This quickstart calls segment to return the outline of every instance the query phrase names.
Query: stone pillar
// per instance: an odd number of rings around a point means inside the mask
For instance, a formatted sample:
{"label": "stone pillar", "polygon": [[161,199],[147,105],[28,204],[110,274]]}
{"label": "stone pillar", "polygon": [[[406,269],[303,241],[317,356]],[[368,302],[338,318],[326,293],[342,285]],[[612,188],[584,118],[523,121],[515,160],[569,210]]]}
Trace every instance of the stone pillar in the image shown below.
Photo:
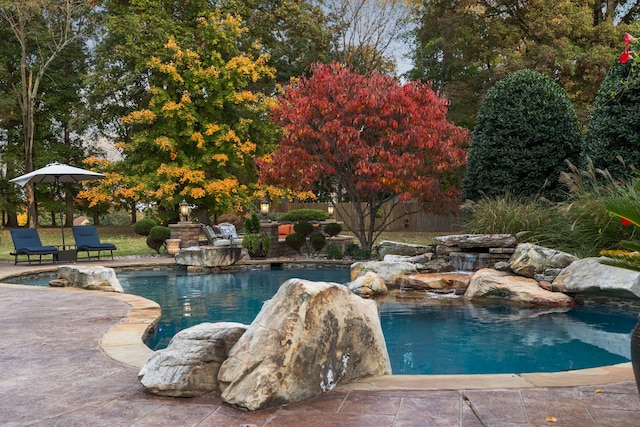
{"label": "stone pillar", "polygon": [[278,223],[273,221],[261,221],[260,224],[261,231],[265,232],[269,235],[270,239],[271,247],[269,254],[267,256],[275,257],[276,256],[281,256],[278,252],[279,247],[278,246]]}
{"label": "stone pillar", "polygon": [[180,248],[183,248],[195,246],[199,246],[199,240],[202,229],[201,225],[188,222],[180,222],[176,224],[169,224],[170,232],[170,239],[180,239]]}

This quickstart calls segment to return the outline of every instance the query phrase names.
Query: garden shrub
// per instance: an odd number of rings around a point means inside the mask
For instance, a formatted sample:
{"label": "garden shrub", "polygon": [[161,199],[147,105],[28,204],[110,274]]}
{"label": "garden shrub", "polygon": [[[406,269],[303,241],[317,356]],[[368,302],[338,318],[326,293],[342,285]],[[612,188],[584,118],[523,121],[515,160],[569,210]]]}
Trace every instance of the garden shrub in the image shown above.
{"label": "garden shrub", "polygon": [[336,243],[330,242],[326,247],[326,255],[327,259],[341,259],[344,257],[344,253]]}
{"label": "garden shrub", "polygon": [[244,229],[246,234],[255,234],[260,233],[261,230],[260,225],[260,220],[257,214],[253,213],[250,217],[246,219],[244,225]]}
{"label": "garden shrub", "polygon": [[315,227],[313,225],[307,221],[300,221],[293,225],[293,227],[294,231],[303,235],[305,238],[309,236],[315,231]]}
{"label": "garden shrub", "polygon": [[620,240],[630,240],[634,238],[635,227],[622,227],[619,220],[608,212],[607,205],[616,200],[634,201],[640,206],[640,180],[625,183],[614,180],[607,171],[599,171],[587,160],[588,167],[582,171],[570,163],[570,172],[562,172],[560,181],[565,187],[567,201],[556,203],[539,197],[527,198],[514,196],[508,193],[502,196],[486,197],[476,201],[466,201],[463,207],[463,215],[466,231],[470,233],[505,233],[515,235],[519,242],[528,242],[571,253],[581,258],[586,257],[597,256],[601,250],[617,248]]}
{"label": "garden shrub", "polygon": [[363,249],[359,244],[351,243],[346,246],[344,254],[356,260],[368,260],[371,256],[372,253],[371,250]]}
{"label": "garden shrub", "polygon": [[565,248],[572,243],[571,225],[559,209],[558,204],[545,199],[520,197],[507,193],[500,196],[484,197],[476,201],[466,201],[463,205],[463,219],[466,232],[476,234],[511,234],[517,237],[519,242],[527,242],[555,248],[561,247]]}
{"label": "garden shrub", "polygon": [[296,252],[301,253],[301,248],[305,245],[306,241],[305,236],[297,232],[290,234],[285,238],[285,243],[290,247],[296,251]]}
{"label": "garden shrub", "polygon": [[566,170],[566,159],[575,164],[579,162],[582,142],[578,120],[571,102],[563,88],[547,76],[532,70],[519,70],[500,81],[488,91],[477,115],[477,122],[473,130],[463,185],[463,195],[465,199],[477,200],[484,196],[491,197],[509,192],[515,195],[530,196],[541,194],[548,198],[558,198],[558,181],[561,171]]}
{"label": "garden shrub", "polygon": [[[640,119],[640,70],[635,59],[626,63],[616,62],[609,70],[601,85],[599,92],[594,102],[587,130],[584,153],[591,158],[596,168],[608,170],[614,178],[620,178],[626,176],[628,164],[640,168]],[[631,48],[637,52],[640,48],[640,43],[633,42]],[[618,159],[623,159],[624,163]]]}
{"label": "garden shrub", "polygon": [[149,217],[145,217],[134,224],[134,233],[144,236],[149,236],[150,232],[152,228],[159,225],[158,221],[154,219]]}
{"label": "garden shrub", "polygon": [[341,224],[335,222],[331,222],[327,224],[326,224],[323,229],[324,233],[325,233],[331,237],[333,237],[339,235],[342,230],[342,228]]}
{"label": "garden shrub", "polygon": [[151,228],[148,236],[146,242],[149,247],[153,249],[159,254],[162,247],[166,247],[166,240],[170,238],[170,231],[169,227],[161,226],[158,225]]}
{"label": "garden shrub", "polygon": [[356,243],[349,243],[345,248],[344,254],[349,257],[353,257],[354,252],[360,249],[360,245]]}
{"label": "garden shrub", "polygon": [[326,244],[326,240],[324,234],[321,232],[315,232],[309,237],[309,241],[311,245],[314,250],[314,253],[318,253],[324,248]]}
{"label": "garden shrub", "polygon": [[353,251],[352,255],[351,255],[354,260],[367,260],[371,258],[372,251],[364,248],[359,247]]}
{"label": "garden shrub", "polygon": [[580,257],[597,256],[601,250],[617,248],[620,240],[630,240],[634,237],[635,227],[621,227],[619,220],[611,215],[607,207],[608,203],[613,200],[621,199],[635,202],[640,206],[640,189],[637,179],[626,182],[614,179],[608,170],[598,170],[588,157],[586,167],[580,171],[575,165],[570,165],[571,171],[561,175],[561,181],[566,187],[568,191],[568,200],[559,205],[566,223],[571,225],[570,237],[575,248],[574,253]]}
{"label": "garden shrub", "polygon": [[288,221],[292,222],[303,221],[325,221],[328,217],[328,213],[323,210],[317,209],[298,209],[296,210],[292,210],[281,215],[279,219],[281,221]]}

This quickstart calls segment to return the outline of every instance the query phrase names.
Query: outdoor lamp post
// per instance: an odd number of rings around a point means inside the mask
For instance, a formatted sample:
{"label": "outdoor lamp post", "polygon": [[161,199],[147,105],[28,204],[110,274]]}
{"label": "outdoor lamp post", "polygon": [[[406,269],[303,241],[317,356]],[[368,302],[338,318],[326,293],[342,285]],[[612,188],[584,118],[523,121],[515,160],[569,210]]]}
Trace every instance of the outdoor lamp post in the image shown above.
{"label": "outdoor lamp post", "polygon": [[183,201],[179,204],[179,208],[180,222],[189,222],[190,220],[190,215],[191,209],[188,203],[183,198]]}
{"label": "outdoor lamp post", "polygon": [[263,220],[267,220],[267,216],[269,212],[270,208],[270,202],[269,200],[265,195],[260,202],[260,211],[263,216]]}
{"label": "outdoor lamp post", "polygon": [[327,210],[329,217],[329,219],[331,219],[333,218],[334,210],[334,205],[331,200],[328,203]]}

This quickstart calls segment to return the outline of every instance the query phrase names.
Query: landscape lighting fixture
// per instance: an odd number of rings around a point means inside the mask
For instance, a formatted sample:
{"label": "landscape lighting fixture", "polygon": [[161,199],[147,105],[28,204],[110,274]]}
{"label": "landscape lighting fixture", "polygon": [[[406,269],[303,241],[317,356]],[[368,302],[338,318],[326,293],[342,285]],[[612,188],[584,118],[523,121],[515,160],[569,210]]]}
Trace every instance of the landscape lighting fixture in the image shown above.
{"label": "landscape lighting fixture", "polygon": [[183,198],[183,201],[179,204],[179,208],[180,222],[189,222],[190,220],[190,215],[191,209],[188,203]]}
{"label": "landscape lighting fixture", "polygon": [[263,219],[266,220],[270,209],[270,202],[269,200],[265,195],[260,202],[260,211],[263,216]]}
{"label": "landscape lighting fixture", "polygon": [[334,204],[330,201],[328,202],[327,211],[330,219],[332,219],[334,212]]}

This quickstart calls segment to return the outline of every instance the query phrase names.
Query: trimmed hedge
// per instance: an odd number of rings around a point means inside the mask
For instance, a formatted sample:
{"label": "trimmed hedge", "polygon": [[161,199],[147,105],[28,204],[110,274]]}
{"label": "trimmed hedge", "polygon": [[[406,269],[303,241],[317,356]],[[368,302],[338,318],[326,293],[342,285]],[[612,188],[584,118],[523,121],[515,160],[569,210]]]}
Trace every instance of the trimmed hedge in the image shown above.
{"label": "trimmed hedge", "polygon": [[513,73],[499,82],[488,91],[477,116],[477,123],[473,130],[471,146],[468,153],[467,167],[463,181],[463,198],[473,200],[510,193],[517,196],[543,195],[551,199],[560,199],[559,182],[560,173],[568,170],[566,160],[580,165],[582,140],[578,120],[571,102],[563,88],[547,76],[533,70],[522,70]]}
{"label": "trimmed hedge", "polygon": [[154,226],[150,231],[146,241],[147,245],[158,253],[160,253],[160,249],[166,245],[166,241],[170,236],[170,231],[169,227],[161,226]]}
{"label": "trimmed hedge", "polygon": [[154,219],[149,217],[145,217],[134,224],[134,233],[144,236],[148,236],[152,228],[159,225],[158,221]]}
{"label": "trimmed hedge", "polygon": [[[635,61],[621,64],[617,62],[610,68],[602,84],[593,106],[592,113],[588,126],[585,144],[585,154],[591,158],[595,167],[601,169],[607,169],[614,178],[626,178],[630,172],[628,168],[631,164],[636,168],[640,168],[640,71]],[[640,43],[633,43],[632,46],[637,52],[640,47]],[[620,162],[618,157],[623,158],[624,164]]]}
{"label": "trimmed hedge", "polygon": [[288,221],[292,222],[303,221],[323,221],[328,219],[328,213],[322,210],[318,209],[298,209],[296,210],[292,210],[283,214],[279,220],[282,221]]}

